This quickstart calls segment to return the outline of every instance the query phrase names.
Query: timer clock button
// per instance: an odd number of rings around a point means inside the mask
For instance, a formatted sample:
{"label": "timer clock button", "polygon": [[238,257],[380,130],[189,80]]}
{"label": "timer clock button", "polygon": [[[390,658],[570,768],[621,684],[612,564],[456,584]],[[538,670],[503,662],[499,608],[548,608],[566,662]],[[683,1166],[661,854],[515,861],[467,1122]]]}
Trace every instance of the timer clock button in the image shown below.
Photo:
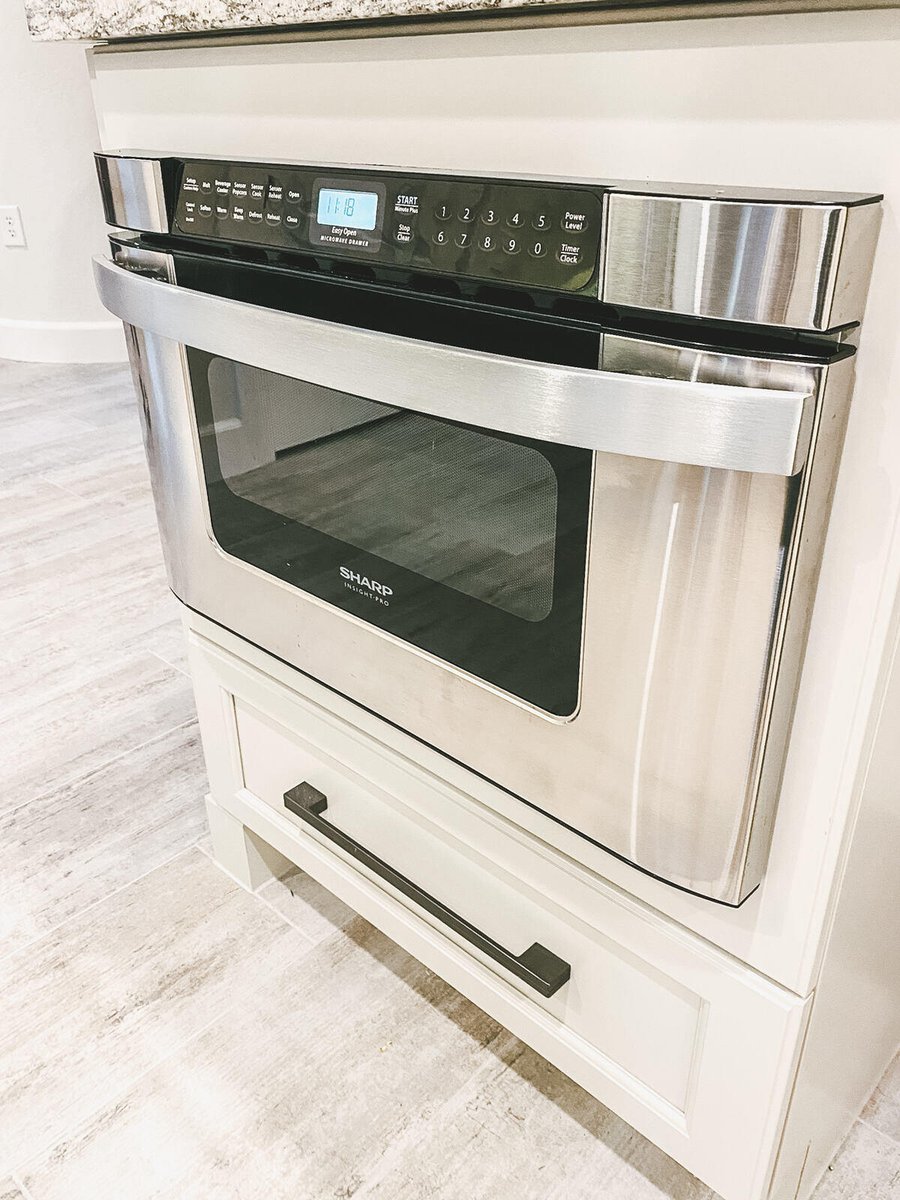
{"label": "timer clock button", "polygon": [[574,244],[563,242],[556,256],[558,261],[562,264],[572,266],[577,266],[581,264],[583,257],[583,253],[581,247]]}
{"label": "timer clock button", "polygon": [[533,229],[541,231],[546,230],[550,228],[551,223],[549,215],[546,213],[537,213],[532,222]]}
{"label": "timer clock button", "polygon": [[434,211],[435,211],[435,215],[439,220],[444,221],[449,219],[451,215],[451,209],[449,205],[445,203],[437,205]]}
{"label": "timer clock button", "polygon": [[448,243],[450,239],[450,235],[446,229],[438,229],[433,236],[433,241],[435,245],[444,245]]}
{"label": "timer clock button", "polygon": [[521,246],[520,240],[517,235],[504,238],[503,243],[503,248],[506,253],[511,254],[515,254],[519,253]]}
{"label": "timer clock button", "polygon": [[481,236],[478,243],[481,250],[488,252],[492,252],[496,247],[497,241],[496,234],[488,233]]}
{"label": "timer clock button", "polygon": [[541,258],[546,254],[547,250],[546,242],[541,240],[535,240],[529,247],[529,254],[535,258]]}
{"label": "timer clock button", "polygon": [[495,224],[498,218],[496,210],[492,208],[488,208],[482,213],[481,217],[482,223],[489,226]]}

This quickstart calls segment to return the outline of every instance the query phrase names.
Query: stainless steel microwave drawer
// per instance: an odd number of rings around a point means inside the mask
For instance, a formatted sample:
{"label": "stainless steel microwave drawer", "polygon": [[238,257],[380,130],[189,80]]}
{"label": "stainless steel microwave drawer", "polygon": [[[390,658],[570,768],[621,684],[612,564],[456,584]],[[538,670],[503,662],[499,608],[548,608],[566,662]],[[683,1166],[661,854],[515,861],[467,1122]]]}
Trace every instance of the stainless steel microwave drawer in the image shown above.
{"label": "stainless steel microwave drawer", "polygon": [[[801,1045],[809,1004],[708,945],[652,909],[633,900],[416,762],[403,735],[378,721],[380,738],[348,721],[350,704],[296,672],[291,687],[267,673],[268,656],[248,645],[240,658],[195,632],[191,634],[191,663],[212,784],[211,811],[214,842],[218,820],[236,821],[323,884],[719,1192],[751,1200],[766,1196],[783,1118],[782,1105]],[[536,944],[569,970],[565,980],[546,996],[440,917],[447,911],[518,961]],[[284,804],[301,784],[325,801],[318,829]],[[366,855],[436,903],[426,906],[346,847],[362,847]]]}

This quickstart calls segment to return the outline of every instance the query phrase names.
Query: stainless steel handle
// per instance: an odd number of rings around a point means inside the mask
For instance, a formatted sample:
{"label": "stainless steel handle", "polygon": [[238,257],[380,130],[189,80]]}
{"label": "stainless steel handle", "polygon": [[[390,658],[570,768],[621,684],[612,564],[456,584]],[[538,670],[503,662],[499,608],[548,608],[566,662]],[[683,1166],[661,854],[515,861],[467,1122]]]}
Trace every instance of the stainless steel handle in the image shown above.
{"label": "stainless steel handle", "polygon": [[284,793],[283,800],[285,807],[389,884],[544,997],[550,998],[570,979],[571,965],[539,943],[534,943],[520,955],[516,955],[370,851],[358,841],[331,823],[323,814],[327,808],[327,796],[305,781]]}
{"label": "stainless steel handle", "polygon": [[260,307],[146,278],[98,256],[94,260],[95,277],[102,304],[125,322],[174,341],[280,374],[391,405],[519,436],[641,458],[785,476],[797,473],[806,462],[812,429],[813,397],[808,391],[777,390],[655,378],[533,362],[409,339]]}

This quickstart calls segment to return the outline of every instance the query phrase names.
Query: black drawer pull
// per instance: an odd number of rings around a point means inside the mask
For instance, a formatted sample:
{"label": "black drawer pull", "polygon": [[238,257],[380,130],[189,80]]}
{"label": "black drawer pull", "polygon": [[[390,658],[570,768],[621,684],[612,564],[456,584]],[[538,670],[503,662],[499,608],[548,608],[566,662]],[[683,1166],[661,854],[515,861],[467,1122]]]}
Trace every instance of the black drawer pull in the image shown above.
{"label": "black drawer pull", "polygon": [[303,782],[283,794],[285,807],[425,910],[545,997],[553,996],[570,978],[571,968],[569,964],[538,943],[532,945],[518,957],[400,873],[322,816],[327,807],[327,797],[307,782]]}

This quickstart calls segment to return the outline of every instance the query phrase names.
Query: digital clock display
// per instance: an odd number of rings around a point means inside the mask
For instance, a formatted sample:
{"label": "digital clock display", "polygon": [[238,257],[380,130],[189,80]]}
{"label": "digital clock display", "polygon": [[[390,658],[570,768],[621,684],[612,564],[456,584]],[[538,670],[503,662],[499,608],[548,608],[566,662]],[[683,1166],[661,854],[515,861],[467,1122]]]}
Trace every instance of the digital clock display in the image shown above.
{"label": "digital clock display", "polygon": [[330,188],[323,188],[319,191],[316,220],[321,225],[344,226],[360,230],[374,230],[377,223],[378,195],[374,192],[356,192]]}

